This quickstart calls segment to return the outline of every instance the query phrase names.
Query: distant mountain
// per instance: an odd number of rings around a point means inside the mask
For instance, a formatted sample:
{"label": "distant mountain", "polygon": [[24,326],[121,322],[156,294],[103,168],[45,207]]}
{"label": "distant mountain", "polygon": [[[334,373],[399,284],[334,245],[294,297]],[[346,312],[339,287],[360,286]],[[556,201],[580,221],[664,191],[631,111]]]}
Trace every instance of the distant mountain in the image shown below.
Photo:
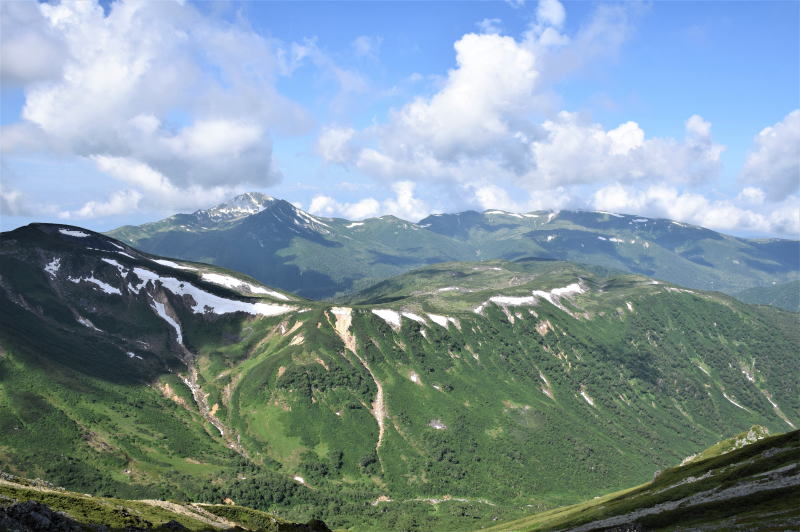
{"label": "distant mountain", "polygon": [[800,312],[800,279],[786,283],[757,287],[745,290],[734,294],[736,298],[747,303],[767,305],[773,306],[794,312]]}
{"label": "distant mountain", "polygon": [[[0,235],[0,468],[28,478],[44,478],[74,491],[134,499],[166,498],[220,504],[227,499],[301,523],[316,516],[332,526],[377,529],[472,529],[645,481],[653,472],[757,423],[779,433],[800,422],[796,377],[800,372],[800,338],[794,314],[769,307],[745,305],[726,295],[688,289],[640,276],[552,260],[526,259],[428,265],[340,299],[338,305],[301,299],[221,268],[146,254],[98,233],[71,226],[35,224]],[[295,224],[299,232],[325,222],[311,219]],[[275,212],[278,201],[245,221]]]}
{"label": "distant mountain", "polygon": [[652,482],[630,489],[604,496],[573,506],[553,510],[489,528],[492,532],[566,530],[575,532],[597,530],[653,531],[668,530],[793,530],[800,528],[800,456],[800,431],[765,438],[763,427],[754,427],[747,431],[702,453],[703,458],[658,473]]}
{"label": "distant mountain", "polygon": [[107,234],[150,253],[215,264],[245,273],[267,284],[311,298],[324,298],[362,289],[375,282],[429,264],[439,262],[538,257],[592,264],[625,272],[642,274],[693,288],[733,293],[749,287],[800,279],[800,243],[796,241],[742,239],[674,221],[600,212],[576,211],[541,211],[521,214],[495,210],[432,215],[415,224],[390,216],[355,222],[338,218],[319,218],[306,213],[287,202],[250,192],[214,208],[180,215],[137,227],[125,226]]}

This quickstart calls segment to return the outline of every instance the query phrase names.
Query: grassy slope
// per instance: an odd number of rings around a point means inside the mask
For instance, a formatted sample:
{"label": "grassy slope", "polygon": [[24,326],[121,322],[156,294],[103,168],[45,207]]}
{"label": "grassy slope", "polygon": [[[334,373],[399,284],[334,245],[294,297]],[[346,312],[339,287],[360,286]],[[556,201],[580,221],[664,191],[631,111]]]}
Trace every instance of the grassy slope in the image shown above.
{"label": "grassy slope", "polygon": [[275,532],[299,532],[311,529],[305,525],[286,521],[260,511],[233,505],[196,505],[171,501],[131,500],[96,496],[68,491],[21,478],[4,475],[0,480],[0,503],[5,506],[18,502],[33,500],[47,505],[50,509],[63,513],[84,525],[103,525],[113,529],[121,529],[126,527],[157,528],[171,521],[177,522],[190,530],[206,530],[227,529],[237,525],[245,529]]}
{"label": "grassy slope", "polygon": [[[147,306],[135,320],[126,323],[119,296],[75,292],[55,293],[40,266],[53,258],[49,249],[35,264],[4,273],[13,287],[23,283],[26,302],[48,309],[44,317],[4,302],[3,354],[1,358],[0,461],[18,473],[46,478],[72,489],[125,497],[171,497],[220,503],[224,498],[301,521],[317,515],[337,526],[383,529],[469,528],[529,511],[582,500],[602,490],[641,482],[659,468],[757,422],[782,431],[787,427],[763,393],[768,393],[789,419],[797,420],[800,409],[791,376],[798,374],[798,341],[788,312],[748,307],[722,295],[681,291],[634,276],[615,276],[559,262],[495,262],[430,266],[353,298],[353,332],[362,362],[345,348],[333,327],[335,316],[326,304],[303,302],[304,311],[271,318],[202,316],[187,311],[178,299],[167,296],[184,330],[184,342],[197,356],[198,382],[224,424],[240,438],[248,456],[238,456],[199,414],[188,391],[173,374],[185,371],[175,357],[174,336]],[[536,306],[504,309],[489,304],[480,316],[472,310],[493,295],[519,296],[579,282],[589,291],[557,307],[541,301]],[[424,325],[405,318],[397,331],[371,311],[389,308],[456,317],[460,326],[443,327],[426,318]],[[386,402],[386,437],[376,453],[378,427],[370,409],[378,391],[373,376],[382,384]],[[151,348],[140,362],[125,357],[126,342],[145,338]],[[77,324],[66,304],[114,335],[98,334]],[[119,287],[116,268],[101,270],[91,263],[93,274]],[[77,276],[81,262],[61,266]],[[67,281],[58,290],[78,289]],[[433,428],[436,419],[448,428]]]}
{"label": "grassy slope", "polygon": [[[784,530],[793,528],[800,520],[800,508],[796,505],[800,492],[800,431],[769,437],[737,449],[720,452],[720,448],[703,453],[705,458],[663,471],[652,481],[637,487],[610,494],[579,504],[549,511],[485,529],[495,531],[524,531],[565,529],[598,530],[612,526],[640,526],[647,530],[723,530],[732,529]],[[713,495],[722,492],[718,500],[712,500]],[[673,503],[686,500],[677,508]],[[745,434],[733,439],[746,439]]]}
{"label": "grassy slope", "polygon": [[800,280],[776,285],[764,286],[748,289],[735,294],[736,298],[747,303],[756,304],[769,305],[794,312],[800,312]]}

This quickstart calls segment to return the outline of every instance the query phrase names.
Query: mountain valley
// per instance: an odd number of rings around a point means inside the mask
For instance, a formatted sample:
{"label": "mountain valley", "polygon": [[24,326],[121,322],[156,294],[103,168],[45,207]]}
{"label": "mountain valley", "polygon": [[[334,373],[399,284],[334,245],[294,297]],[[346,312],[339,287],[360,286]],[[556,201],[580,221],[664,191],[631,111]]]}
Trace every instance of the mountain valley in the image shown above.
{"label": "mountain valley", "polygon": [[747,305],[720,293],[700,291],[598,265],[580,265],[543,257],[430,264],[328,302],[305,299],[217,266],[150,255],[98,233],[65,225],[34,224],[3,234],[0,246],[0,347],[0,468],[16,475],[42,478],[66,488],[108,497],[173,499],[220,504],[226,499],[300,523],[318,517],[332,527],[355,529],[472,529],[626,488],[722,439],[758,423],[777,433],[794,429],[800,417],[796,378],[800,371],[800,340],[796,314],[771,307]]}

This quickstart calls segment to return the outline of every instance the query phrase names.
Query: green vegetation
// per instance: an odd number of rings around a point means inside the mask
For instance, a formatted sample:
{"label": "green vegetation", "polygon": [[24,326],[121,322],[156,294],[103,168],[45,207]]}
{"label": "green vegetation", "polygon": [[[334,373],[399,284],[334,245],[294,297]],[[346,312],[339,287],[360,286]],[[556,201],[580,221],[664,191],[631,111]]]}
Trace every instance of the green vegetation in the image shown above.
{"label": "green vegetation", "polygon": [[[771,437],[722,453],[719,448],[702,453],[706,458],[663,471],[652,481],[638,487],[607,495],[579,504],[549,511],[489,528],[493,531],[525,531],[567,529],[574,530],[594,530],[615,527],[650,530],[680,530],[700,528],[704,530],[750,529],[767,530],[785,530],[794,528],[800,517],[797,501],[800,496],[800,431]],[[748,439],[748,433],[730,439],[741,441]],[[764,431],[755,426],[750,432]]]}
{"label": "green vegetation", "polygon": [[751,288],[734,294],[736,298],[744,302],[754,304],[769,305],[794,312],[800,312],[800,279],[786,283]]}
{"label": "green vegetation", "polygon": [[[605,268],[548,260],[492,261],[428,265],[339,300],[340,309],[327,303],[248,293],[202,282],[203,265],[180,263],[186,270],[153,262],[150,257],[95,233],[83,238],[61,236],[54,225],[34,225],[3,235],[0,246],[0,467],[16,475],[44,478],[65,488],[102,497],[172,499],[219,505],[227,500],[298,523],[320,518],[331,526],[362,530],[469,530],[585,499],[648,480],[654,472],[756,423],[780,433],[800,420],[796,375],[800,374],[800,338],[794,313],[741,303],[723,294],[694,291]],[[138,267],[230,301],[292,306],[270,316],[197,310],[195,296],[177,294],[162,281],[144,283]],[[158,313],[157,302],[182,333]]]}
{"label": "green vegetation", "polygon": [[230,505],[196,505],[171,501],[139,500],[128,500],[95,496],[67,491],[62,488],[0,473],[0,510],[17,502],[33,500],[44,504],[54,511],[62,512],[75,521],[92,529],[94,525],[101,525],[114,529],[140,528],[169,529],[168,523],[178,523],[190,530],[208,530],[227,529],[236,526],[249,530],[268,532],[323,532],[329,529],[319,522],[304,524],[292,523],[253,509]]}

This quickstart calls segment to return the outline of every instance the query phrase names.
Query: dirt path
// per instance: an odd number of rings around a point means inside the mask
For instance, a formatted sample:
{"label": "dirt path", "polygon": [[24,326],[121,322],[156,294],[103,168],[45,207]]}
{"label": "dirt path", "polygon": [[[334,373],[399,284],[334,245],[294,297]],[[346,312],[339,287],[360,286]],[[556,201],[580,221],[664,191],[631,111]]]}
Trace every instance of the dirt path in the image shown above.
{"label": "dirt path", "polygon": [[191,505],[184,505],[166,501],[154,500],[138,500],[138,502],[160,507],[171,512],[191,518],[209,525],[216,528],[234,528],[237,524],[224,518],[215,515],[201,508]]}
{"label": "dirt path", "polygon": [[352,320],[352,309],[347,307],[333,307],[331,310],[335,317],[335,330],[345,345],[346,349],[350,350],[357,358],[369,373],[375,383],[377,390],[376,397],[372,404],[372,414],[378,423],[379,431],[379,435],[376,447],[376,452],[380,447],[384,437],[386,412],[383,387],[364,358],[359,355],[356,349],[356,340],[354,336],[350,331]]}

